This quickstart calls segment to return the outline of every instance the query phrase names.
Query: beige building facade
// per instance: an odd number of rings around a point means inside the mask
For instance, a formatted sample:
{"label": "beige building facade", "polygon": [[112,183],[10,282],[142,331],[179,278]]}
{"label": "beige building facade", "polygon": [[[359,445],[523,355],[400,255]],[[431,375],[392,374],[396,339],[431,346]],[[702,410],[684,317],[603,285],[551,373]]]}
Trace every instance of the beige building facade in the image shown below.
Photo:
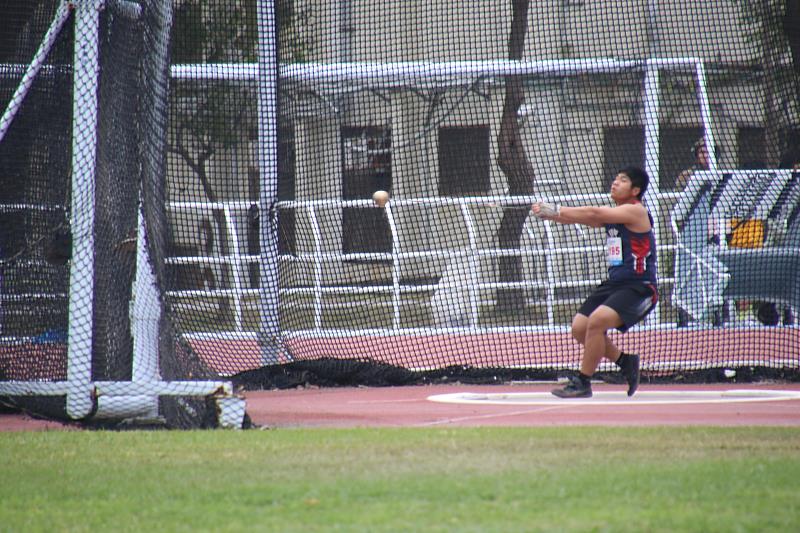
{"label": "beige building facade", "polygon": [[[310,284],[320,274],[313,260],[301,259],[322,251],[339,259],[325,260],[321,282],[327,286],[392,278],[391,262],[352,260],[346,247],[346,235],[361,228],[349,226],[341,205],[315,206],[313,216],[304,202],[342,199],[347,161],[359,147],[343,138],[343,128],[387,131],[391,140],[391,190],[393,201],[441,197],[442,130],[481,127],[488,132],[489,180],[481,195],[506,196],[508,183],[497,163],[497,136],[500,128],[505,91],[502,76],[488,76],[481,81],[419,80],[392,85],[391,80],[283,85],[292,97],[282,100],[281,113],[291,123],[294,213],[293,242],[299,258],[281,267],[286,284]],[[758,70],[761,59],[738,2],[716,0],[634,1],[572,0],[531,1],[523,63],[571,60],[635,61],[650,58],[698,58],[704,65],[718,168],[735,168],[742,163],[742,132],[764,129],[765,73]],[[526,77],[525,100],[518,117],[526,154],[534,169],[534,195],[544,198],[558,198],[577,193],[596,195],[606,192],[611,164],[639,157],[632,145],[630,153],[611,153],[630,135],[642,135],[649,117],[643,89],[647,69],[641,68],[622,73],[543,74]],[[390,2],[296,0],[293,8],[303,16],[304,55],[310,65],[406,62],[410,65],[470,61],[506,61],[512,2],[421,0]],[[699,84],[693,68],[658,69],[657,118],[661,128],[661,143],[649,152],[659,157],[649,199],[658,219],[660,241],[668,247],[673,241],[668,222],[670,208],[675,199],[674,178],[679,166],[692,164],[689,148],[703,130]],[[403,206],[398,204],[393,211],[395,253],[436,250],[495,249],[502,208],[487,206],[471,208],[473,234],[460,209],[453,205],[433,207]],[[520,245],[527,251],[599,243],[599,233],[562,228],[548,234],[539,221],[529,219]],[[399,277],[406,279],[439,278],[458,253],[404,258]],[[562,260],[553,267],[559,280],[602,279],[604,262],[592,257],[583,261]],[[530,253],[524,257],[524,279],[545,282],[542,254]],[[213,169],[214,180],[246,175],[254,150],[238,157],[240,168]],[[489,254],[478,261],[479,280],[496,280],[496,257]],[[668,253],[661,276],[671,276]],[[785,125],[798,122],[790,112]],[[787,97],[785,108],[797,108]],[[239,187],[245,199],[247,185]],[[788,52],[781,61],[789,66]]]}

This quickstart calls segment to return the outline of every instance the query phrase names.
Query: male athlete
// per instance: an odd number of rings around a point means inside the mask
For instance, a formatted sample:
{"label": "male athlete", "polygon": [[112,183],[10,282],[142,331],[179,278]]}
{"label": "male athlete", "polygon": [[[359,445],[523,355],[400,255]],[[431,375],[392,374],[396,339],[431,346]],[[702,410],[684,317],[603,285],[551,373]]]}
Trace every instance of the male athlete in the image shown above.
{"label": "male athlete", "polygon": [[628,396],[632,396],[639,385],[639,355],[622,353],[607,336],[607,331],[613,327],[623,332],[643,319],[654,307],[658,299],[656,271],[657,267],[656,248],[652,217],[641,201],[649,183],[647,172],[635,167],[627,167],[617,174],[611,186],[610,195],[615,207],[569,207],[543,202],[533,203],[532,210],[537,217],[565,224],[581,224],[593,227],[605,227],[607,240],[608,278],[585,300],[572,321],[572,335],[585,348],[580,373],[562,388],[554,389],[551,393],[562,398],[586,398],[592,396],[591,378],[603,357],[615,362],[620,368],[628,383]]}

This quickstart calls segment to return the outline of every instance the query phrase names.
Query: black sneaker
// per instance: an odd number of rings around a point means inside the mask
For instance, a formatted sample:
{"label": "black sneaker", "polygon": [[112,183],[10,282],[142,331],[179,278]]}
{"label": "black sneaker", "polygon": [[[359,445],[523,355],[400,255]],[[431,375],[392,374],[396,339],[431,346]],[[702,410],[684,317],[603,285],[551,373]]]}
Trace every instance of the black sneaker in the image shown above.
{"label": "black sneaker", "polygon": [[561,398],[587,398],[592,397],[592,390],[590,384],[584,384],[578,376],[570,376],[567,385],[562,388],[551,390],[552,394]]}
{"label": "black sneaker", "polygon": [[628,389],[627,394],[630,398],[635,393],[638,387],[640,379],[640,355],[628,354],[626,364],[621,369],[624,376],[628,384]]}

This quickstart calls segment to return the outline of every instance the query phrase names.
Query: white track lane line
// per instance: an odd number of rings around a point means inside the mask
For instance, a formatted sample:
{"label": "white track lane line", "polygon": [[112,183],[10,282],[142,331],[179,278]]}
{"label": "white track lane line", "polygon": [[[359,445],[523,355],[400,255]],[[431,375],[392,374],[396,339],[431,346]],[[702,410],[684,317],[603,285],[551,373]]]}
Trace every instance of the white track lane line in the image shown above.
{"label": "white track lane line", "polygon": [[492,419],[493,418],[501,418],[524,415],[532,414],[564,409],[569,405],[559,405],[557,406],[545,407],[520,411],[511,411],[511,412],[469,416],[441,419],[430,422],[415,424],[414,427],[425,427],[463,422],[468,421]]}

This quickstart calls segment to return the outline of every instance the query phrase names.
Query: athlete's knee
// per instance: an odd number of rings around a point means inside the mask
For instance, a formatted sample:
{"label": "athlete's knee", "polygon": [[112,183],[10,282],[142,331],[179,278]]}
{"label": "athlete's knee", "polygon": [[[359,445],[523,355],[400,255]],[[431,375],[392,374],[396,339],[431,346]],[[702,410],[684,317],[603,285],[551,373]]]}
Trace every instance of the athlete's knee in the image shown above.
{"label": "athlete's knee", "polygon": [[582,315],[577,315],[573,320],[571,330],[572,335],[575,340],[580,344],[584,344],[586,335],[586,330],[587,318]]}
{"label": "athlete's knee", "polygon": [[585,341],[586,331],[585,327],[577,327],[573,324],[572,330],[571,330],[573,338],[580,344],[584,344]]}
{"label": "athlete's knee", "polygon": [[598,308],[598,310],[591,314],[586,322],[586,330],[587,334],[592,333],[605,332],[612,328],[616,327],[620,324],[619,315],[615,312],[609,312],[604,309]]}
{"label": "athlete's knee", "polygon": [[605,327],[601,321],[594,320],[590,320],[587,324],[585,335],[588,336],[600,333],[605,333],[609,328]]}

